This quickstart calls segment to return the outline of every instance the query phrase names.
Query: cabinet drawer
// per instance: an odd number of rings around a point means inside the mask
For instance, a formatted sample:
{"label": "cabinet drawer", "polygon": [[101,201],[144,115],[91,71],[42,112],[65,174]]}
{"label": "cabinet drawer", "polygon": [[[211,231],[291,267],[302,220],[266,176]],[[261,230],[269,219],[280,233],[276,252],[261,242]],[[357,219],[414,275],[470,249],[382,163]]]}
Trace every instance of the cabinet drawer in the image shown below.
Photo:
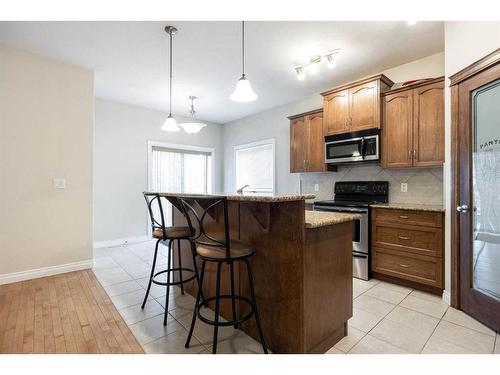
{"label": "cabinet drawer", "polygon": [[372,211],[372,221],[414,225],[418,225],[442,228],[442,212],[419,211],[378,208],[373,208]]}
{"label": "cabinet drawer", "polygon": [[373,259],[372,270],[379,273],[435,287],[442,288],[442,258],[431,257],[382,248],[373,248]]}
{"label": "cabinet drawer", "polygon": [[420,227],[401,225],[391,225],[381,224],[374,222],[372,229],[373,246],[390,248],[401,251],[436,257],[442,257],[442,232],[441,228],[436,228],[420,226]]}

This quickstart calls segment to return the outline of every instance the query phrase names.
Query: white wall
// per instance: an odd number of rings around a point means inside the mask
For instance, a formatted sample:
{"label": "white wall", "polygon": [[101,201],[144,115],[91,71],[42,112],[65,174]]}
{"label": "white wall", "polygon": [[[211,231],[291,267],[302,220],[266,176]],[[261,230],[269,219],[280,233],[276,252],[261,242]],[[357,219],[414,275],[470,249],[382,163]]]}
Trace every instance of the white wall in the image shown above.
{"label": "white wall", "polygon": [[[147,190],[147,144],[148,140],[190,145],[203,146],[215,148],[214,175],[216,177],[214,191],[220,191],[222,183],[222,127],[217,124],[209,124],[199,134],[190,135],[182,131],[170,133],[160,129],[168,114],[147,109],[96,99],[96,106],[94,181],[94,241],[98,242],[118,240],[128,238],[143,237],[149,234],[147,230],[147,211],[142,192]],[[175,117],[179,121],[183,119]]]}
{"label": "white wall", "polygon": [[[228,123],[223,125],[224,147],[224,190],[234,192],[235,186],[233,146],[268,138],[276,138],[276,189],[278,193],[298,192],[300,175],[289,173],[290,143],[290,133],[288,116],[322,107],[322,96],[318,93],[295,103],[291,103]],[[413,62],[392,68],[382,72],[395,82],[399,82],[413,79],[442,76],[444,72],[444,53],[439,53]],[[304,174],[303,179],[314,178],[314,175]]]}
{"label": "white wall", "polygon": [[[500,22],[473,22],[464,21],[460,22],[445,22],[445,75],[447,79],[445,94],[445,157],[446,161],[445,168],[445,191],[451,191],[450,161],[451,159],[451,108],[449,82],[448,78],[452,75],[490,53],[500,47]],[[451,227],[450,215],[447,214],[445,218],[445,290],[449,294],[451,285],[451,265],[450,261],[451,255]],[[445,201],[448,213],[455,208],[451,206],[450,197],[446,197]]]}
{"label": "white wall", "polygon": [[[92,258],[92,150],[94,102],[93,93],[93,72],[38,55],[0,46],[0,283],[34,277],[22,272],[72,263],[74,267],[80,267]],[[53,189],[53,178],[66,178],[66,189]]]}

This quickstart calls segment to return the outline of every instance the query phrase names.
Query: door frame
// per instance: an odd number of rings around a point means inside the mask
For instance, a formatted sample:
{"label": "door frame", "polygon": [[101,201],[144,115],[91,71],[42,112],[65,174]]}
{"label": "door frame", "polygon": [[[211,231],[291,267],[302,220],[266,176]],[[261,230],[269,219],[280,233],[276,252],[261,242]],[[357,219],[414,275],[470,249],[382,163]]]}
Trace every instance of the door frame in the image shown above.
{"label": "door frame", "polygon": [[450,81],[451,97],[451,166],[450,170],[451,184],[451,250],[451,306],[460,309],[461,305],[461,286],[460,267],[461,263],[460,250],[460,213],[455,210],[460,202],[460,165],[458,142],[459,116],[459,84],[464,81],[500,63],[500,48],[491,53],[449,77]]}

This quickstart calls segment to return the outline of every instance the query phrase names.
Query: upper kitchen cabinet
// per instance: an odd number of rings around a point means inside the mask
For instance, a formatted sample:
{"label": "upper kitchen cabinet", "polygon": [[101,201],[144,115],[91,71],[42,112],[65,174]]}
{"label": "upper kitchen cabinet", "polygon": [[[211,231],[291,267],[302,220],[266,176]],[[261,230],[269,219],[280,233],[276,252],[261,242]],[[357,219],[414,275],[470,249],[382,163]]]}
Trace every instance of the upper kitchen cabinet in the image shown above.
{"label": "upper kitchen cabinet", "polygon": [[324,135],[332,135],[352,132],[356,131],[376,128],[380,128],[381,121],[380,110],[381,105],[380,98],[380,94],[388,89],[392,86],[393,82],[383,75],[378,75],[370,77],[338,87],[322,93],[324,100]]}
{"label": "upper kitchen cabinet", "polygon": [[290,121],[290,173],[305,172],[322,172],[328,170],[324,160],[323,115],[323,109],[316,110],[289,117]]}
{"label": "upper kitchen cabinet", "polygon": [[440,166],[444,160],[444,80],[442,77],[412,86],[389,91],[383,94],[382,166],[388,168],[423,167]]}

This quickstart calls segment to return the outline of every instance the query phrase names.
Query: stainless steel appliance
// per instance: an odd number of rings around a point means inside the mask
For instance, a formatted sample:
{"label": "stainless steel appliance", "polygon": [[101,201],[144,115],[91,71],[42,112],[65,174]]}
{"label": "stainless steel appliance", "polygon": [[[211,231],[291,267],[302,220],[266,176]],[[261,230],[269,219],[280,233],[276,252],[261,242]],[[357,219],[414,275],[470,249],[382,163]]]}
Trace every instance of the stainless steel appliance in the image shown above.
{"label": "stainless steel appliance", "polygon": [[334,189],[334,200],[318,201],[314,202],[313,209],[317,211],[342,212],[357,213],[361,215],[361,218],[353,222],[353,276],[365,280],[370,278],[371,259],[370,242],[370,203],[384,203],[388,202],[388,181],[350,181],[346,182],[336,182]]}
{"label": "stainless steel appliance", "polygon": [[368,130],[344,134],[327,136],[325,138],[325,162],[331,164],[371,161],[379,160],[379,133],[378,129],[372,129]]}

